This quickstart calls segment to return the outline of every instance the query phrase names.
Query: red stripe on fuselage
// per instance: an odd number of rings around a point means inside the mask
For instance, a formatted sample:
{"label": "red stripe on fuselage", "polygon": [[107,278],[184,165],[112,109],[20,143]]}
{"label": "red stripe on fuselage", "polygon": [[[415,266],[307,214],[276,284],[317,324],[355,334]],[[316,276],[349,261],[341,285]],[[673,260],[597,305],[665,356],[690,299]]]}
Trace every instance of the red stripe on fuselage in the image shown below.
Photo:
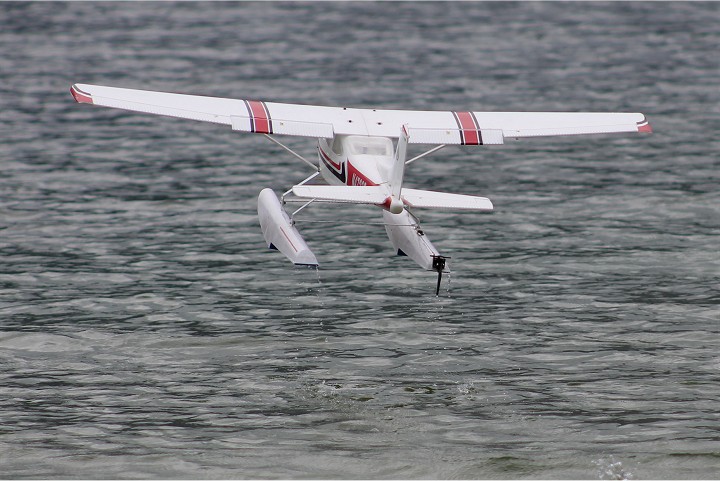
{"label": "red stripe on fuselage", "polygon": [[455,117],[461,132],[462,145],[482,145],[482,140],[478,126],[477,122],[472,112],[454,112]]}
{"label": "red stripe on fuselage", "polygon": [[341,170],[341,164],[333,162],[329,156],[321,149],[319,149],[319,151],[321,155],[327,163],[328,163],[333,167],[339,171]]}
{"label": "red stripe on fuselage", "polygon": [[378,184],[365,175],[347,160],[345,162],[347,170],[347,177],[345,174],[342,163],[337,163],[332,161],[329,155],[319,148],[319,152],[322,160],[325,162],[326,166],[331,167],[338,171],[335,176],[342,182],[349,186],[373,186]]}
{"label": "red stripe on fuselage", "polygon": [[264,102],[258,101],[246,101],[246,102],[251,120],[251,129],[253,133],[271,134],[272,132],[270,117],[269,113]]}
{"label": "red stripe on fuselage", "polygon": [[347,160],[347,185],[352,186],[373,186],[378,185],[363,174],[354,166]]}

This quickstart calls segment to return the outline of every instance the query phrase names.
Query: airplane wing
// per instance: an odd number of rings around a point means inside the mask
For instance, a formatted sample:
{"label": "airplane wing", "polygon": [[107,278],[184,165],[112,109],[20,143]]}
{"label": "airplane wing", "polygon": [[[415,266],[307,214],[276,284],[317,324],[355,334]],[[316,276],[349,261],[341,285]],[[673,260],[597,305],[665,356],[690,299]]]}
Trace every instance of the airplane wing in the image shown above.
{"label": "airplane wing", "polygon": [[74,84],[70,91],[77,102],[227,125],[238,131],[268,134],[278,134],[330,139],[335,135],[362,135],[398,138],[404,125],[408,126],[410,143],[475,145],[502,144],[505,138],[514,138],[590,134],[653,132],[643,113],[493,112],[467,111],[427,111],[364,109],[278,103],[249,100],[240,100],[80,84]]}

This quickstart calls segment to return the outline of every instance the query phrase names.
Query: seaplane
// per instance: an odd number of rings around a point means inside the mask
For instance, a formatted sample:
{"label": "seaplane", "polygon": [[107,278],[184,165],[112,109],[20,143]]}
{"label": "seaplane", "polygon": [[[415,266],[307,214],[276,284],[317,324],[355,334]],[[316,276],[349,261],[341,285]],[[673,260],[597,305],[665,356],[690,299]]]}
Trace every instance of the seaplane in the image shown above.
{"label": "seaplane", "polygon": [[[319,267],[317,259],[297,229],[295,215],[312,204],[333,203],[362,204],[375,207],[382,212],[383,223],[395,254],[408,257],[424,269],[437,272],[436,296],[440,288],[443,272],[449,271],[448,257],[441,255],[429,239],[415,214],[416,209],[437,209],[451,211],[491,212],[494,204],[486,197],[403,187],[406,166],[449,145],[475,146],[504,144],[509,139],[592,134],[651,133],[652,129],[643,113],[431,111],[393,110],[294,104],[265,101],[222,98],[74,83],[70,90],[76,102],[151,114],[213,123],[231,127],[233,131],[261,134],[310,167],[314,172],[279,196],[270,188],[261,189],[258,198],[258,215],[262,234],[268,247],[279,251],[297,266]],[[317,161],[310,161],[280,141],[277,136],[295,136],[317,139]],[[407,159],[409,144],[422,144],[430,147],[421,154]],[[284,207],[294,201],[300,207],[289,214]],[[317,184],[316,177],[321,177],[327,184]]]}

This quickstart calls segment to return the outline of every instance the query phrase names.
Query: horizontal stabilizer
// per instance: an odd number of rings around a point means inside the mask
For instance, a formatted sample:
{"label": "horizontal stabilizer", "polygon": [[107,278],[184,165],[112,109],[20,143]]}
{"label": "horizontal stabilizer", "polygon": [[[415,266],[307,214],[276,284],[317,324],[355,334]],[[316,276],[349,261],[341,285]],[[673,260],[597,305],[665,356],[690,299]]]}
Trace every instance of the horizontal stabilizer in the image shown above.
{"label": "horizontal stabilizer", "polygon": [[[337,186],[315,185],[297,185],[292,188],[293,194],[300,198],[315,199],[334,202],[343,202],[359,204],[369,204],[383,206],[388,206],[390,195],[385,186]],[[451,210],[486,211],[493,211],[493,204],[488,198],[482,197],[407,188],[402,188],[401,195],[403,203],[409,207]]]}
{"label": "horizontal stabilizer", "polygon": [[488,198],[482,197],[414,189],[407,188],[403,188],[402,193],[402,198],[405,204],[410,207],[455,210],[489,211],[493,211],[493,204]]}
{"label": "horizontal stabilizer", "polygon": [[293,194],[301,198],[316,199],[335,202],[344,202],[360,204],[371,204],[382,205],[389,198],[389,193],[384,186],[338,186],[316,185],[297,185],[292,188]]}

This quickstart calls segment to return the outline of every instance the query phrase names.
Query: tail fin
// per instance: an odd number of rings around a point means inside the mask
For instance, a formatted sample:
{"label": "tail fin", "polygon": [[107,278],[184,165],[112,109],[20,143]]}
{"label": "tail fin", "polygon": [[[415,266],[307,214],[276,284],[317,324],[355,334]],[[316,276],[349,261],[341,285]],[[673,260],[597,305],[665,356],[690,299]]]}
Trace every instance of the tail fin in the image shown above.
{"label": "tail fin", "polygon": [[398,140],[397,148],[395,154],[393,168],[390,176],[389,183],[391,194],[395,199],[400,199],[404,174],[405,162],[409,137],[407,125],[403,125],[401,134]]}

